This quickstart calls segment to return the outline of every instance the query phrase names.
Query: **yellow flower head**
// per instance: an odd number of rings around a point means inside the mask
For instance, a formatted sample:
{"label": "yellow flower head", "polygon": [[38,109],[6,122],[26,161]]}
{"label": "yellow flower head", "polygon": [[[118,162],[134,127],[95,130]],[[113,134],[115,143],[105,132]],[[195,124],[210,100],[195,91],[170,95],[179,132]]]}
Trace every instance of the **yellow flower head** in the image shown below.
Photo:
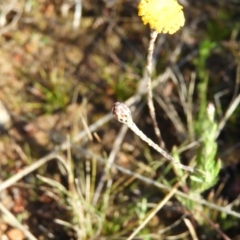
{"label": "yellow flower head", "polygon": [[167,33],[172,34],[176,32],[178,30],[184,25],[185,21],[184,15],[182,10],[182,6],[180,6],[176,0],[141,0],[141,1],[138,7],[139,10],[138,15],[142,17],[143,23],[145,24],[149,23],[150,27],[150,28],[154,29],[159,33],[164,32],[162,33]]}

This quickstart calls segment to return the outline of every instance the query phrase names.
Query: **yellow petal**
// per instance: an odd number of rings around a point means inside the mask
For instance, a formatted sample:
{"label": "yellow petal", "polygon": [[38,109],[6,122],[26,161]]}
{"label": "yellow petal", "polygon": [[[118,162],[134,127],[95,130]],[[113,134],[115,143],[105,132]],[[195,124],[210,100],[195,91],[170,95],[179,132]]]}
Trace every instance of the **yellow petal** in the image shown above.
{"label": "yellow petal", "polygon": [[149,24],[150,28],[154,29],[159,33],[163,32],[164,33],[168,33],[173,34],[183,26],[185,22],[184,14],[183,13],[182,6],[180,6],[176,0],[141,0],[138,7],[138,15],[141,16],[142,20],[144,24]]}

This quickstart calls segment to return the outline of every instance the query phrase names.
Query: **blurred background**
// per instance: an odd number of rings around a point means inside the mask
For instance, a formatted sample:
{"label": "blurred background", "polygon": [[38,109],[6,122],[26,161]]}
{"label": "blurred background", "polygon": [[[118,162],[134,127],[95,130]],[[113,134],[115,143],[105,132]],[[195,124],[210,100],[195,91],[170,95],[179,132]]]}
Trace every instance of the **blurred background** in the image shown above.
{"label": "blurred background", "polygon": [[[0,184],[55,151],[51,161],[47,161],[0,191],[1,210],[0,239],[22,240],[27,238],[21,227],[26,228],[37,239],[126,239],[142,221],[150,210],[166,195],[166,191],[145,180],[160,182],[167,187],[171,187],[182,173],[160,160],[161,156],[111,117],[110,112],[114,101],[127,102],[134,107],[134,121],[145,134],[158,143],[149,113],[144,79],[150,32],[149,26],[144,26],[137,14],[138,0],[101,0],[97,1],[65,0],[1,0],[0,7]],[[157,119],[167,151],[172,152],[187,166],[203,155],[202,148],[212,145],[211,169],[220,158],[222,167],[210,185],[198,191],[198,197],[219,206],[229,206],[239,213],[240,173],[240,115],[239,98],[240,70],[240,0],[201,1],[181,0],[186,20],[185,26],[174,35],[159,34],[154,52],[153,91]],[[142,230],[136,239],[240,239],[239,217],[199,204],[190,203],[176,197],[163,207]],[[203,125],[207,117],[206,106],[213,102],[215,111],[214,125]],[[121,167],[146,178],[142,180],[117,168],[109,169],[105,161],[114,162]],[[186,179],[181,189],[186,195],[197,194]],[[199,139],[204,139],[213,128],[215,136],[199,147]],[[6,209],[15,216],[16,223],[2,209]],[[72,142],[71,148],[65,144]],[[61,161],[67,165],[62,167]]]}

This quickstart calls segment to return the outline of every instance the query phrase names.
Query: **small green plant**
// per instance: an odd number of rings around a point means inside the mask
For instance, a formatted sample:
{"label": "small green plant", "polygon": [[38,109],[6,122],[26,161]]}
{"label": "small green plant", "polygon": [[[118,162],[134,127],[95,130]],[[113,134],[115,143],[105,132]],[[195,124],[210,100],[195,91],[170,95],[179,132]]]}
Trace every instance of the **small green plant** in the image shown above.
{"label": "small green plant", "polygon": [[[216,44],[206,40],[200,46],[199,55],[195,62],[197,70],[199,82],[196,89],[199,105],[198,112],[193,119],[191,125],[193,128],[193,136],[189,136],[189,139],[193,139],[198,142],[198,143],[194,151],[197,153],[193,157],[192,162],[194,162],[195,172],[191,174],[189,179],[184,178],[184,173],[179,169],[176,171],[178,176],[181,177],[182,186],[189,186],[189,195],[194,196],[197,200],[202,198],[202,193],[212,187],[217,183],[219,174],[221,167],[221,160],[216,158],[217,150],[216,134],[217,134],[218,125],[215,119],[215,108],[212,103],[208,103],[207,94],[209,76],[206,69],[206,61],[211,51],[216,45]],[[196,213],[195,217],[200,224],[204,224],[203,216],[199,213],[202,211],[209,212],[208,208],[204,208],[203,206],[196,206],[193,201],[191,201],[178,197],[182,204]],[[180,157],[175,149],[174,153],[176,159],[180,159]]]}
{"label": "small green plant", "polygon": [[41,104],[41,105],[46,113],[51,113],[57,110],[60,110],[65,108],[70,99],[69,93],[70,87],[68,83],[64,77],[64,73],[60,72],[55,69],[54,69],[48,74],[47,75],[45,71],[41,71],[41,76],[44,82],[48,84],[43,84],[40,82],[36,82],[36,87],[43,93],[44,97],[44,104]]}
{"label": "small green plant", "polygon": [[196,161],[196,167],[199,171],[196,175],[191,177],[191,190],[196,191],[202,192],[208,189],[214,185],[217,181],[217,177],[221,168],[221,161],[216,159],[217,147],[216,139],[217,125],[215,121],[215,109],[213,104],[208,104],[207,96],[208,82],[209,77],[206,68],[206,61],[211,51],[216,45],[216,44],[207,40],[203,41],[199,48],[199,57],[195,62],[199,79],[199,82],[197,88],[197,92],[199,105],[199,109],[197,117],[194,121],[194,129],[195,139],[200,141],[198,149],[197,149],[195,161]]}
{"label": "small green plant", "polygon": [[201,125],[199,124],[201,132],[201,136],[199,131],[198,137],[199,135],[201,140],[197,151],[195,160],[197,168],[199,172],[195,175],[191,176],[190,188],[193,191],[202,193],[206,190],[215,185],[218,179],[218,175],[221,168],[221,160],[216,159],[217,147],[216,138],[217,128],[217,124],[214,119],[214,108],[212,104],[209,104],[207,113],[204,121],[201,121]]}
{"label": "small green plant", "polygon": [[[53,68],[48,72],[42,69],[39,72],[32,81],[32,86],[28,88],[32,94],[31,98],[27,100],[27,104],[26,105],[28,110],[31,111],[35,110],[44,114],[50,114],[56,111],[64,110],[67,105],[70,101],[71,97],[70,93],[71,91],[71,87],[70,82],[65,79],[64,71]],[[29,75],[22,70],[21,75],[24,76],[27,82],[33,77]],[[35,80],[36,77],[39,80]]]}

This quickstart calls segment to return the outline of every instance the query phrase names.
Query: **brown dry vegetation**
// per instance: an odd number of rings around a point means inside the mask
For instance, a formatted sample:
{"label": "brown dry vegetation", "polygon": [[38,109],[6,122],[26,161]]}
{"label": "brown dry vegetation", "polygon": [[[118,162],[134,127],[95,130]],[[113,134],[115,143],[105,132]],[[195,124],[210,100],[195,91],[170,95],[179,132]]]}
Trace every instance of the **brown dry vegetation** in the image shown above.
{"label": "brown dry vegetation", "polygon": [[[146,181],[147,179],[162,183],[166,186],[173,186],[176,179],[168,164],[160,160],[159,154],[152,150],[130,131],[120,130],[122,125],[111,118],[110,112],[114,102],[130,100],[130,104],[136,107],[135,123],[152,139],[157,141],[146,102],[146,89],[140,84],[144,75],[149,38],[149,27],[143,25],[137,14],[138,0],[117,0],[83,1],[82,17],[79,28],[73,28],[74,10],[74,1],[59,0],[23,1],[0,1],[1,23],[0,42],[0,186],[13,176],[21,176],[0,190],[1,205],[11,213],[22,227],[26,228],[37,239],[126,239],[142,221],[146,215],[168,192]],[[187,121],[178,95],[179,87],[174,80],[184,81],[187,87],[194,78],[195,84],[191,113],[196,116],[202,104],[198,92],[202,72],[207,73],[209,77],[208,87],[206,92],[207,102],[214,102],[217,109],[216,121],[219,123],[239,93],[240,73],[237,78],[237,69],[240,65],[239,25],[240,19],[240,1],[183,1],[186,20],[184,28],[174,35],[160,35],[157,41],[154,56],[156,63],[153,80],[160,80],[153,90],[155,96],[162,98],[163,106],[155,98],[156,116],[167,148],[170,152],[175,145],[179,147],[185,142],[190,143],[187,127]],[[197,203],[198,212],[192,211],[174,196],[151,220],[135,239],[164,239],[176,235],[176,239],[194,239],[191,230],[195,231],[198,239],[240,239],[239,218]],[[207,191],[202,193],[203,198],[220,206],[232,203],[232,208],[235,212],[239,211],[237,199],[240,192],[240,152],[239,148],[240,136],[240,107],[235,105],[235,110],[227,120],[217,139],[218,149],[216,157],[221,159],[223,164],[218,183]],[[25,232],[0,208],[0,239],[26,239]],[[109,172],[105,162],[110,157],[121,167],[147,178],[141,179],[114,167]],[[181,160],[188,165],[196,154],[196,149],[192,148],[181,155]],[[46,156],[50,159],[23,176],[17,175]],[[176,125],[168,118],[173,106],[181,122]],[[210,52],[202,66],[199,52],[205,50]],[[187,186],[181,186],[179,190],[190,196],[190,191]],[[60,161],[66,162],[69,172],[64,169]],[[66,222],[60,224],[55,220],[59,219]],[[83,229],[88,229],[84,238]],[[56,184],[61,183],[64,190]],[[214,48],[208,46],[213,42]]]}

